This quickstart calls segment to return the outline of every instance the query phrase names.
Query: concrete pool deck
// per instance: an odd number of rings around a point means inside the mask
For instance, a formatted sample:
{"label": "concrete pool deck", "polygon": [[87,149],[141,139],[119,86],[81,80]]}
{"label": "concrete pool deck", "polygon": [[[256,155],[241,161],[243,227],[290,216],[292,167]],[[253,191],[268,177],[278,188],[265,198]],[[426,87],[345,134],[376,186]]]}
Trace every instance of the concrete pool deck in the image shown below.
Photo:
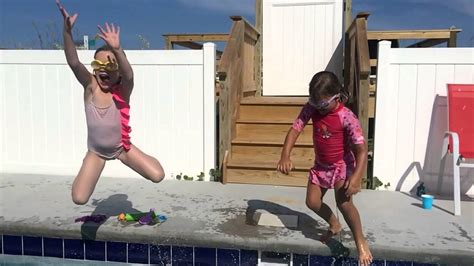
{"label": "concrete pool deck", "polygon": [[[343,232],[327,246],[318,241],[320,234],[325,231],[326,225],[321,219],[307,209],[305,205],[305,188],[246,185],[224,185],[214,182],[170,181],[155,184],[143,179],[102,177],[99,182],[88,204],[79,207],[73,203],[70,196],[73,177],[68,176],[23,175],[2,173],[0,177],[0,230],[1,234],[87,239],[173,245],[244,249],[328,256],[339,255],[348,249],[352,258],[357,255],[350,231],[338,211],[337,214],[344,226]],[[474,254],[474,200],[467,198],[462,201],[462,216],[453,216],[453,200],[436,199],[432,210],[422,210],[420,200],[415,196],[400,192],[365,190],[354,198],[361,215],[364,231],[375,259],[400,260],[453,265],[471,265]],[[158,226],[123,225],[115,218],[120,212],[146,211],[154,207],[159,213],[167,216],[169,220]],[[252,219],[256,213],[271,213],[299,219],[296,227],[279,227],[255,225]],[[89,225],[73,222],[76,218],[91,214],[103,214],[109,217],[105,223],[98,225]],[[333,192],[329,191],[324,200],[336,212],[336,207]]]}

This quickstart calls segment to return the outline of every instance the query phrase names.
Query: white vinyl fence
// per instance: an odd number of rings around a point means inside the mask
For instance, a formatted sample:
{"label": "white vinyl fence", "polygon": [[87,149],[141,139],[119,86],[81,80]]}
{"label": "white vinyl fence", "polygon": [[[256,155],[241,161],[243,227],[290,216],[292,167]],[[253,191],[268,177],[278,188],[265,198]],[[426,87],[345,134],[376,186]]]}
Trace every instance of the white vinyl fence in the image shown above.
{"label": "white vinyl fence", "polygon": [[[442,139],[447,128],[447,83],[474,83],[474,48],[390,48],[390,41],[381,41],[379,47],[377,78],[376,115],[375,127],[374,174],[385,184],[390,181],[390,189],[394,190],[409,191],[415,188],[418,181],[424,182],[429,193],[435,193],[441,154]],[[463,168],[461,172],[461,192],[473,194],[474,169]],[[453,195],[453,188],[452,161],[447,160],[443,186],[441,194]]]}
{"label": "white vinyl fence", "polygon": [[332,71],[339,75],[342,71],[343,59],[342,55],[343,47],[343,26],[344,0],[264,0],[263,5],[263,34],[262,38],[263,46],[263,96],[287,96],[308,95],[308,85],[313,75],[317,72],[325,70]]}
{"label": "white vinyl fence", "polygon": [[[84,109],[83,90],[66,63],[64,52],[60,50],[0,50],[0,85],[1,113],[0,172],[13,173],[67,175],[76,176],[87,150],[87,130]],[[215,95],[214,91],[215,71],[215,45],[207,42],[202,50],[175,50],[125,51],[134,70],[135,78],[135,86],[131,97],[130,124],[132,128],[131,137],[132,143],[146,153],[157,158],[163,166],[168,179],[180,173],[195,176],[203,171],[209,181],[208,171],[215,166],[216,147],[215,132]],[[106,163],[103,175],[115,177],[138,177],[140,176],[117,160]],[[80,59],[88,68],[93,57],[94,51],[78,51]]]}

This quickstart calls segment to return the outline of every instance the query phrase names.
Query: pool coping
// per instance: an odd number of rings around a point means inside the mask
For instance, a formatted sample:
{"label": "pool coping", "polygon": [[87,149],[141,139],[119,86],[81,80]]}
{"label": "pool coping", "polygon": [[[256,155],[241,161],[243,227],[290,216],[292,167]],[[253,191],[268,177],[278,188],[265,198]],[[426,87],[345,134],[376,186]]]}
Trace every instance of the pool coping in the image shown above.
{"label": "pool coping", "polygon": [[[178,193],[175,189],[193,189],[199,191],[188,198],[177,198],[173,201],[178,205],[185,203],[186,209],[173,212],[168,208],[166,212],[170,219],[160,226],[140,227],[124,226],[112,216],[95,231],[93,239],[101,241],[111,241],[201,247],[237,249],[244,249],[325,256],[332,256],[331,249],[310,237],[299,237],[300,232],[296,230],[263,227],[259,228],[270,236],[259,235],[253,236],[245,235],[247,228],[223,231],[218,227],[230,217],[235,216],[238,211],[232,210],[232,206],[240,210],[247,204],[242,198],[246,196],[242,189],[259,191],[268,189],[265,203],[285,205],[298,215],[306,215],[300,199],[293,199],[293,194],[300,198],[299,192],[305,191],[297,188],[286,188],[267,186],[224,185],[213,183],[174,181],[167,181],[160,185],[165,186],[168,194],[159,196],[165,202],[165,197]],[[413,240],[412,246],[392,245],[374,240],[370,247],[375,258],[396,261],[415,261],[421,263],[454,263],[462,265],[471,259],[473,253],[467,245],[472,244],[472,229],[467,229],[467,241],[457,235],[457,239],[452,241],[452,249],[428,248],[420,246],[420,237],[430,235],[425,232]],[[83,234],[84,229],[95,227],[72,222],[77,215],[71,215],[71,211],[65,211],[65,219],[54,220],[48,213],[40,217],[36,215],[29,216],[27,212],[20,211],[13,218],[0,214],[0,233],[4,234],[79,239],[89,238]],[[193,209],[203,204],[201,191],[207,191],[213,200],[213,192],[218,190],[233,191],[234,195],[230,196],[224,207],[225,212],[209,213],[193,220]],[[70,184],[71,178],[29,176],[30,181],[22,180],[23,184],[36,184],[41,187],[38,191],[44,191],[52,183],[61,188],[67,188]],[[461,224],[465,229],[466,223],[470,220],[466,218],[474,205],[470,202],[463,202],[464,217],[455,217],[443,211],[434,210],[432,214],[444,218],[439,221],[441,227],[447,222]],[[365,200],[372,201],[371,197],[364,199],[364,195],[385,195],[384,200],[416,202],[414,199],[400,193],[377,191],[368,191],[359,195],[362,206]],[[347,231],[335,240],[334,248],[341,244],[350,250],[351,257],[357,254],[352,239],[349,235]],[[90,213],[90,207],[72,205],[59,189],[61,196],[50,195],[49,199],[59,200],[58,205],[73,206],[82,213]],[[145,181],[134,179],[120,179],[124,183],[149,185]],[[103,198],[114,192],[108,188],[96,193],[96,198]],[[376,226],[382,218],[366,217],[368,226]],[[419,209],[411,208],[405,211],[420,214],[420,221],[429,217],[421,218],[427,213]],[[0,180],[11,184],[13,178],[18,178],[18,175],[3,175]],[[209,221],[209,227],[201,226],[202,218],[208,216],[216,221]],[[375,232],[382,235],[384,228],[371,228]],[[222,191],[215,194],[215,199],[222,199]],[[409,238],[410,234],[402,231],[399,236]],[[105,183],[111,184],[118,179],[108,178]],[[446,242],[454,235],[442,235]],[[48,202],[48,197],[37,200],[43,203]],[[279,194],[286,191],[290,193],[283,198]],[[15,198],[7,198],[5,202],[14,202]],[[447,200],[445,209],[449,209],[450,204]],[[209,210],[207,205],[203,205],[202,210]],[[236,222],[235,227],[245,226]],[[328,198],[328,204],[335,204]],[[368,214],[361,208],[361,213]],[[403,220],[393,222],[403,223]],[[260,201],[264,199],[250,199]],[[460,240],[464,241],[460,247]],[[148,205],[141,204],[136,207]],[[421,248],[413,247],[417,245]]]}

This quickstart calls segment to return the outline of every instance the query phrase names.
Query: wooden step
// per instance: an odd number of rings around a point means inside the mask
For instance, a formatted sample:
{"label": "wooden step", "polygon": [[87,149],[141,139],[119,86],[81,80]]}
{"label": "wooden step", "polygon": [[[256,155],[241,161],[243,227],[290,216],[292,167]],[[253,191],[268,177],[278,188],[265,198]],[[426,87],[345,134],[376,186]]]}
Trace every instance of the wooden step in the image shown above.
{"label": "wooden step", "polygon": [[[282,145],[261,145],[257,144],[251,145],[245,145],[233,144],[231,151],[231,156],[232,160],[237,160],[244,161],[242,160],[268,161],[277,162],[280,158],[282,149]],[[314,151],[312,146],[297,146],[292,149],[291,157],[292,161],[304,162],[308,164],[312,165],[314,160]]]}
{"label": "wooden step", "polygon": [[[274,160],[266,159],[260,161],[255,158],[247,158],[247,160],[243,159],[236,159],[232,156],[227,163],[227,169],[246,169],[251,170],[249,169],[256,170],[276,170],[277,166],[278,160]],[[313,165],[312,161],[293,161],[294,168],[293,171],[298,172],[307,172]]]}
{"label": "wooden step", "polygon": [[[239,139],[235,139],[232,141],[232,145],[240,145],[245,146],[243,145],[252,146],[256,146],[254,145],[263,146],[273,146],[282,147],[284,143],[284,141],[277,141],[257,140]],[[296,141],[295,147],[307,147],[312,148],[313,146],[312,140],[311,142],[300,142]]]}
{"label": "wooden step", "polygon": [[235,122],[238,124],[281,124],[290,126],[292,125],[292,121],[288,120],[254,120],[250,119],[250,120],[239,119]]}
{"label": "wooden step", "polygon": [[[313,164],[311,156],[302,160],[293,160],[294,168],[289,175],[282,174],[276,170],[278,159],[274,159],[269,157],[251,156],[244,156],[240,153],[244,149],[253,146],[233,146],[232,156],[226,164],[225,177],[225,182],[230,183],[253,184],[292,186],[306,186],[308,178],[308,173]],[[277,146],[262,146],[261,149],[268,149],[274,148]],[[300,148],[311,149],[310,147],[297,147],[296,149]],[[270,149],[266,151],[271,153]]]}
{"label": "wooden step", "polygon": [[240,103],[239,118],[236,122],[236,137],[232,142],[231,153],[225,167],[225,182],[231,183],[297,186],[307,186],[308,172],[313,164],[314,156],[312,140],[312,126],[307,126],[298,139],[292,152],[292,160],[296,168],[287,176],[275,170],[280,156],[286,134],[299,114],[303,106],[307,101],[307,97],[244,97]]}
{"label": "wooden step", "polygon": [[[238,139],[260,141],[276,141],[283,142],[289,129],[290,129],[290,125],[282,124],[236,124],[236,138]],[[312,126],[307,126],[301,133],[297,141],[298,142],[305,142],[307,143],[312,141]]]}
{"label": "wooden step", "polygon": [[[271,125],[272,124],[276,124],[292,126],[293,122],[292,120],[286,120],[282,119],[278,120],[249,120],[239,119],[235,122],[238,124],[267,124]],[[311,125],[312,123],[311,119],[310,121],[308,121],[307,125]]]}
{"label": "wooden step", "polygon": [[291,186],[306,187],[308,180],[308,171],[293,171],[288,176],[275,170],[265,170],[237,169],[227,169],[225,175],[226,183],[252,184],[269,185]]}
{"label": "wooden step", "polygon": [[377,65],[377,59],[370,59],[370,66],[372,67],[376,67]]}
{"label": "wooden step", "polygon": [[302,105],[245,105],[241,104],[239,114],[241,120],[252,121],[289,121],[293,122],[297,117],[302,109]]}
{"label": "wooden step", "polygon": [[249,97],[242,99],[239,114],[241,120],[270,121],[294,121],[300,112],[303,106],[307,101],[307,97]]}
{"label": "wooden step", "polygon": [[272,97],[262,96],[260,97],[246,97],[241,100],[241,104],[244,105],[285,105],[296,106],[300,105],[300,106],[304,105],[307,101],[308,100],[308,96],[295,97]]}

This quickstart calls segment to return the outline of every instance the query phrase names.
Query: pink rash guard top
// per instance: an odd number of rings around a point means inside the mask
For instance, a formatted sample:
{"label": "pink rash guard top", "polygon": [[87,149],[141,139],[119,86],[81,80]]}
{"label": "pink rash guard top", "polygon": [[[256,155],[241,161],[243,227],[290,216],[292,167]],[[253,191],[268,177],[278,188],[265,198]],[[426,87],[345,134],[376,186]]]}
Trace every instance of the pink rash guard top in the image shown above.
{"label": "pink rash guard top", "polygon": [[309,177],[312,183],[324,188],[334,188],[335,183],[340,180],[344,180],[353,173],[355,166],[355,159],[351,149],[354,144],[364,144],[365,142],[360,123],[353,112],[341,103],[333,110],[326,114],[322,115],[313,107],[308,102],[302,109],[299,115],[291,127],[300,133],[311,118],[313,125],[313,143],[315,154],[315,163],[313,167],[310,171]]}

